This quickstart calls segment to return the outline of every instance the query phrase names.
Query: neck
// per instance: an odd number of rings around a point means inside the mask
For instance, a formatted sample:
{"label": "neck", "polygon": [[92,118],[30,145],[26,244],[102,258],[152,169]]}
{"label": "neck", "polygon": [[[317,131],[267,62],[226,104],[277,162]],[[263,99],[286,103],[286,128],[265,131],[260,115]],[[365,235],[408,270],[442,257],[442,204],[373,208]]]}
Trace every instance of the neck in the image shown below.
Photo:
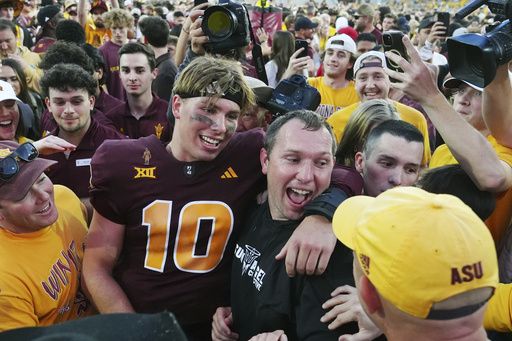
{"label": "neck", "polygon": [[78,131],[73,132],[69,132],[62,130],[64,129],[59,128],[58,133],[58,137],[59,137],[72,144],[76,146],[78,146],[85,135],[90,126],[91,122],[91,121],[90,117],[87,123],[87,124]]}
{"label": "neck", "polygon": [[131,114],[137,119],[143,116],[147,111],[151,104],[153,100],[153,96],[151,90],[150,90],[145,93],[139,96],[134,96],[127,93],[127,99],[130,109]]}
{"label": "neck", "polygon": [[324,84],[331,88],[336,89],[342,89],[349,85],[350,81],[345,78],[346,76],[346,71],[339,75],[335,78],[333,78],[327,75],[324,75],[323,82],[324,80]]}
{"label": "neck", "polygon": [[166,54],[168,52],[167,47],[155,47],[151,45],[150,45],[155,54],[155,59],[156,59],[162,55]]}

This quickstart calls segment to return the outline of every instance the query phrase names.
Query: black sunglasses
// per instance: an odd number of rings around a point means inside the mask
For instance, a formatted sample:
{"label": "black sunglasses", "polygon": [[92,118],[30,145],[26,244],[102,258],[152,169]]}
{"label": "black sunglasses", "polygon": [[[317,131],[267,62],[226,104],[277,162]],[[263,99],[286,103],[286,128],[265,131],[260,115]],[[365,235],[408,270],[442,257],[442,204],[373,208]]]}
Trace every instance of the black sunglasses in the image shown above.
{"label": "black sunglasses", "polygon": [[25,142],[10,154],[4,158],[0,160],[0,180],[7,182],[11,180],[19,171],[19,166],[18,162],[20,159],[26,162],[30,162],[37,158],[39,154],[35,146],[30,142]]}
{"label": "black sunglasses", "polygon": [[354,19],[357,20],[362,16],[360,15],[354,15]]}

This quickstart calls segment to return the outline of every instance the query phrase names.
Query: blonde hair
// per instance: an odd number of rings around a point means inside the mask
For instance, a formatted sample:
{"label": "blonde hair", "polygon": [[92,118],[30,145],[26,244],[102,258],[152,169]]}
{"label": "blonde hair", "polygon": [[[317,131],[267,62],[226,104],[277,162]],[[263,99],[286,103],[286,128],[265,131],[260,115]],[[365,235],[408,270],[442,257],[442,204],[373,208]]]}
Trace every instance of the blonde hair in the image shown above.
{"label": "blonde hair", "polygon": [[102,16],[103,21],[106,28],[110,29],[118,27],[126,28],[133,28],[134,24],[134,18],[127,10],[121,9],[113,9],[104,13]]}

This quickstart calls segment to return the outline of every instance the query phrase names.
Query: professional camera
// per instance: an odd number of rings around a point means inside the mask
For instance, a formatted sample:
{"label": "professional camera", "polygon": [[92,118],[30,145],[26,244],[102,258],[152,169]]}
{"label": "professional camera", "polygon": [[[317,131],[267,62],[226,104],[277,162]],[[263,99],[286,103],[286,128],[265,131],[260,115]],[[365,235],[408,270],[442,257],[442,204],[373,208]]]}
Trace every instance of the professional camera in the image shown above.
{"label": "professional camera", "polygon": [[321,96],[318,90],[308,84],[307,79],[304,75],[295,74],[288,79],[282,80],[275,88],[267,104],[270,111],[275,117],[290,111],[303,109],[316,110],[321,100]]}
{"label": "professional camera", "polygon": [[248,13],[244,6],[233,2],[229,0],[219,0],[218,5],[212,6],[205,10],[202,23],[202,29],[208,37],[210,42],[204,44],[204,48],[209,52],[216,53],[222,53],[232,49],[245,46],[250,43],[250,37]]}
{"label": "professional camera", "polygon": [[459,19],[463,18],[485,3],[494,14],[506,16],[508,19],[491,31],[483,35],[479,34],[466,34],[455,37],[449,38],[447,42],[450,71],[453,76],[466,81],[482,88],[490,84],[495,77],[498,66],[505,64],[512,60],[512,27],[510,20],[512,17],[512,9],[510,5],[510,0],[475,0],[460,11],[455,16]]}

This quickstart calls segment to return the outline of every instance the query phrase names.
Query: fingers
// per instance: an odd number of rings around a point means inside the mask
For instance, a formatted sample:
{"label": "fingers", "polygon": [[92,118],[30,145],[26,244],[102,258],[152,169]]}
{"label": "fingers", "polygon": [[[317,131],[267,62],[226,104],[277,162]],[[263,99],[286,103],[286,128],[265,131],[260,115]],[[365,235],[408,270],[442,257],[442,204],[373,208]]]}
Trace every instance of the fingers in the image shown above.
{"label": "fingers", "polygon": [[357,289],[355,287],[348,285],[342,285],[344,286],[337,287],[331,294],[332,297],[336,296],[340,294],[348,294],[357,293]]}

